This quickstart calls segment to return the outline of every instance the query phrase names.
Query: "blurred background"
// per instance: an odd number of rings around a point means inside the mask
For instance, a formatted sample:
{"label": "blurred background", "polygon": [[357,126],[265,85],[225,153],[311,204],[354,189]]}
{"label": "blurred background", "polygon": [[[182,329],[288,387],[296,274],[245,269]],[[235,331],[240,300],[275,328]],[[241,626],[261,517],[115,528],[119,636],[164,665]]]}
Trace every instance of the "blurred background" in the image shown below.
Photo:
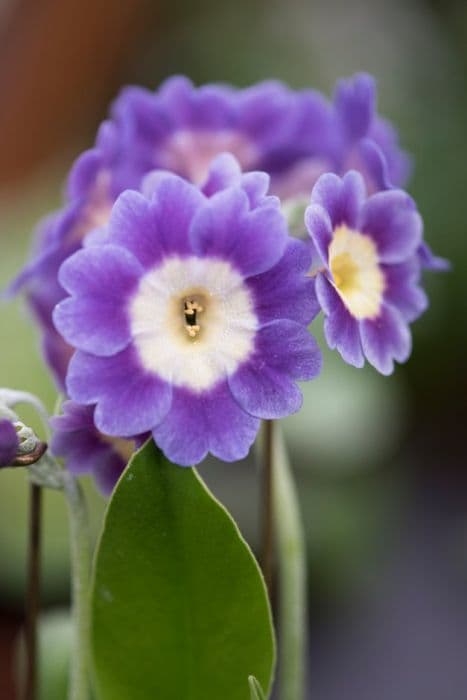
{"label": "blurred background", "polygon": [[[467,697],[467,476],[465,427],[467,423],[467,308],[464,280],[467,273],[467,4],[461,0],[287,0],[238,0],[234,3],[182,0],[176,4],[146,0],[1,0],[0,7],[0,281],[2,288],[26,259],[32,229],[37,219],[59,204],[63,181],[74,157],[90,144],[114,94],[127,82],[154,87],[172,73],[185,73],[198,83],[222,79],[240,86],[273,76],[295,87],[314,86],[330,94],[336,79],[363,69],[379,79],[380,111],[398,125],[403,146],[415,156],[416,170],[410,186],[425,220],[426,237],[437,253],[453,260],[453,271],[427,280],[431,309],[414,327],[414,351],[409,362],[388,379],[369,369],[355,371],[326,350],[323,376],[305,387],[305,408],[286,422],[286,433],[300,487],[309,558],[309,658],[310,696],[318,700],[455,700]],[[26,542],[27,490],[24,474],[7,469],[0,474],[0,699],[13,700],[14,640],[22,623]],[[57,677],[66,666],[63,617],[60,611],[68,602],[67,518],[60,495],[46,495],[43,605],[50,611],[44,641],[49,673]],[[53,408],[56,392],[39,355],[37,334],[21,302],[0,306],[0,384],[36,392]],[[251,544],[258,543],[258,475],[253,464],[207,464],[202,470],[217,495],[232,511]],[[95,532],[105,504],[88,483]],[[59,683],[41,695],[45,700],[63,700],[65,692]]]}

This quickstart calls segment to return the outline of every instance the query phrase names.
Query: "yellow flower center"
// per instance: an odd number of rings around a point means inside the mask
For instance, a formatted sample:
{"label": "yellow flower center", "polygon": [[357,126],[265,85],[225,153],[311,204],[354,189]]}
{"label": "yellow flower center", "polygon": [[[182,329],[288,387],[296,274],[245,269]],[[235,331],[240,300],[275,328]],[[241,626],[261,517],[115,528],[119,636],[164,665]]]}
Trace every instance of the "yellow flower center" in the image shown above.
{"label": "yellow flower center", "polygon": [[375,243],[370,237],[357,231],[350,229],[344,224],[335,229],[332,240],[329,246],[329,260],[333,283],[344,304],[352,315],[359,320],[377,317],[380,310],[385,284],[384,275],[380,267]]}

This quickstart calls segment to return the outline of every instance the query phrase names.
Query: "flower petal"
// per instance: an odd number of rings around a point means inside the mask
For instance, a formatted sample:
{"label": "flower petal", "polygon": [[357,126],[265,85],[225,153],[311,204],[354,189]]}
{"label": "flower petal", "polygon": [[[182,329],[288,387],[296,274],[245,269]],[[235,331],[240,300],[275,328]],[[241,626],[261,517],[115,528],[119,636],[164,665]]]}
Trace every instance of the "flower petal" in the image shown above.
{"label": "flower petal", "polygon": [[124,303],[120,302],[116,299],[94,300],[90,297],[68,297],[56,306],[53,313],[53,319],[56,327],[65,340],[76,348],[100,356],[114,355],[124,349],[131,341],[130,327]]}
{"label": "flower petal", "polygon": [[299,323],[309,324],[319,312],[320,308],[316,297],[314,280],[305,274],[311,269],[311,257],[309,247],[306,243],[298,240],[290,240],[283,256],[277,264],[266,272],[248,279],[248,285],[253,291],[255,299],[255,311],[260,322],[264,324],[277,319],[290,319]]}
{"label": "flower petal", "polygon": [[260,421],[245,413],[234,400],[226,383],[223,382],[207,393],[196,394],[181,388],[174,389],[173,401],[170,411],[160,424],[153,429],[154,439],[170,460],[182,466],[190,466],[201,462],[209,452],[225,461],[235,461],[245,457],[256,436]]}
{"label": "flower petal", "polygon": [[428,307],[428,300],[425,291],[419,286],[420,274],[420,263],[417,257],[415,256],[406,262],[395,265],[383,266],[386,285],[385,283],[384,300],[398,309],[407,321],[411,322],[418,318]]}
{"label": "flower petal", "polygon": [[401,190],[390,190],[372,195],[362,207],[359,229],[374,239],[378,249],[378,255],[381,261],[388,264],[392,264],[402,262],[413,255],[421,242],[423,226],[421,218],[411,197]]}
{"label": "flower petal", "polygon": [[407,361],[411,351],[411,335],[406,322],[401,314],[394,308],[384,304],[377,319],[360,321],[360,334],[364,353],[369,362],[380,372],[385,375],[392,374],[394,367],[394,360],[401,362]]}
{"label": "flower petal", "polygon": [[294,381],[314,378],[319,373],[321,366],[321,354],[315,340],[304,327],[292,321],[283,320],[272,322],[261,328],[256,337],[256,348],[253,356],[228,378],[229,385],[235,398],[243,409],[253,415],[263,418],[276,418],[283,417],[298,410],[302,401],[301,393]]}
{"label": "flower petal", "polygon": [[265,419],[274,419],[281,418],[297,412],[301,407],[303,398],[300,390],[293,380],[281,373],[258,361],[250,361],[242,366],[228,379],[230,388],[234,397],[240,406],[251,415]]}
{"label": "flower petal", "polygon": [[348,139],[352,140],[356,140],[366,135],[369,129],[375,114],[376,92],[376,86],[374,78],[367,74],[360,73],[349,79],[339,81],[334,96],[334,102],[338,116]]}
{"label": "flower petal", "polygon": [[192,252],[189,236],[189,232],[193,217],[207,200],[197,187],[174,175],[168,175],[157,183],[153,196],[153,206],[152,213],[158,233],[158,238],[163,249],[167,252],[184,255]]}
{"label": "flower petal", "polygon": [[261,207],[250,212],[248,199],[244,191],[238,188],[230,188],[214,195],[201,210],[197,212],[192,224],[190,234],[194,251],[197,255],[207,255],[227,259],[234,264],[245,277],[261,273],[273,266],[280,258],[285,248],[287,240],[287,230],[285,221],[279,209],[274,205]]}
{"label": "flower petal", "polygon": [[366,190],[364,181],[360,173],[351,170],[341,178],[332,173],[324,173],[318,180],[312,191],[311,203],[321,205],[329,215],[333,229],[342,224],[346,224],[350,228],[356,227],[360,210],[365,197]]}
{"label": "flower petal", "polygon": [[285,320],[277,320],[263,326],[256,336],[257,352],[268,358],[268,364],[276,370],[291,377],[295,380],[309,380],[315,378],[320,372],[322,364],[321,352],[316,341],[307,328],[293,321]]}
{"label": "flower petal", "polygon": [[0,419],[0,467],[9,466],[12,464],[16,456],[19,444],[18,436],[15,428],[10,420],[4,419]]}
{"label": "flower petal", "polygon": [[428,243],[422,242],[417,250],[417,254],[423,268],[428,270],[440,272],[443,271],[447,271],[451,269],[451,265],[450,261],[439,256],[434,255]]}
{"label": "flower petal", "polygon": [[323,274],[319,274],[316,281],[316,291],[318,299],[326,315],[324,326],[324,332],[327,343],[331,349],[336,349],[347,363],[360,368],[364,366],[364,358],[361,345],[358,322],[350,313],[333,287]]}
{"label": "flower petal", "polygon": [[107,232],[107,241],[124,247],[131,252],[145,269],[152,267],[160,260],[163,254],[163,250],[150,204],[146,198],[137,191],[128,190],[122,193],[113,207]]}
{"label": "flower petal", "polygon": [[155,375],[144,371],[141,367],[133,347],[131,346],[119,354],[106,358],[98,357],[79,351],[74,355],[70,363],[67,379],[67,387],[70,397],[77,402],[85,404],[97,404],[95,412],[95,425],[102,432],[108,435],[122,437],[129,437],[149,431],[165,416],[170,407],[172,399],[172,387]]}
{"label": "flower petal", "polygon": [[94,246],[80,250],[64,261],[59,272],[59,282],[69,293],[117,303],[128,297],[135,287],[143,272],[142,268],[134,256],[122,247],[108,244],[110,245]]}
{"label": "flower petal", "polygon": [[329,246],[332,240],[333,226],[330,218],[326,210],[319,204],[313,203],[307,207],[305,214],[305,224],[312,241],[315,250],[321,259],[318,265],[328,266]]}

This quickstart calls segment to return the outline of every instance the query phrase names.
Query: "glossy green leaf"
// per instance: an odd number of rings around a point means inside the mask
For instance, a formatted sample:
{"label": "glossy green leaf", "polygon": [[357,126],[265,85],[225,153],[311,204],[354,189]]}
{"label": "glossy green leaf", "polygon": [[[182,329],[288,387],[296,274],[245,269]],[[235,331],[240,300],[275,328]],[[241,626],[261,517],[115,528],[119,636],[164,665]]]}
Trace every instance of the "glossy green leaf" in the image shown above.
{"label": "glossy green leaf", "polygon": [[254,675],[264,688],[270,688],[274,662],[274,640],[269,606],[263,580],[255,559],[229,514],[207,489],[195,470],[178,467],[167,462],[150,441],[133,459],[122,476],[110,502],[96,558],[93,594],[93,643],[96,689],[99,700],[220,700],[249,700],[248,676]]}
{"label": "glossy green leaf", "polygon": [[250,676],[248,680],[250,689],[250,700],[266,700],[264,693],[258,681],[254,676]]}

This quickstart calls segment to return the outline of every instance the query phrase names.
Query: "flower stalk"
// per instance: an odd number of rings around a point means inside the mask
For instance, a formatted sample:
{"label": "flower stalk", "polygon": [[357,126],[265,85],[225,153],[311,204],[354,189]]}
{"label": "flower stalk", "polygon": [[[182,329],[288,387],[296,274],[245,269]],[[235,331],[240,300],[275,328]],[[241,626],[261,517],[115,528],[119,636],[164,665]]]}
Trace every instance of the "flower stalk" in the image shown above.
{"label": "flower stalk", "polygon": [[273,587],[274,532],[273,484],[274,469],[273,465],[274,439],[274,423],[271,419],[264,422],[263,435],[264,442],[263,453],[262,496],[262,559],[261,563],[266,586],[271,600]]}
{"label": "flower stalk", "polygon": [[81,488],[75,479],[67,472],[63,472],[64,490],[68,504],[70,525],[71,561],[72,593],[72,609],[74,640],[70,678],[69,693],[69,700],[89,700],[89,683],[90,637],[90,584],[91,554],[86,505]]}
{"label": "flower stalk", "polygon": [[41,523],[42,489],[31,481],[30,486],[30,510],[28,564],[28,585],[26,619],[26,645],[27,661],[25,695],[25,700],[37,700],[38,694],[38,688],[37,679],[38,675],[37,650],[37,623],[40,604],[40,567],[41,545]]}
{"label": "flower stalk", "polygon": [[279,697],[283,700],[303,700],[305,696],[305,659],[307,608],[306,587],[306,553],[305,540],[297,494],[282,432],[279,425],[275,424],[273,430],[273,503],[275,514],[274,523],[276,536],[279,579],[279,619],[280,641],[279,657],[280,679]]}

